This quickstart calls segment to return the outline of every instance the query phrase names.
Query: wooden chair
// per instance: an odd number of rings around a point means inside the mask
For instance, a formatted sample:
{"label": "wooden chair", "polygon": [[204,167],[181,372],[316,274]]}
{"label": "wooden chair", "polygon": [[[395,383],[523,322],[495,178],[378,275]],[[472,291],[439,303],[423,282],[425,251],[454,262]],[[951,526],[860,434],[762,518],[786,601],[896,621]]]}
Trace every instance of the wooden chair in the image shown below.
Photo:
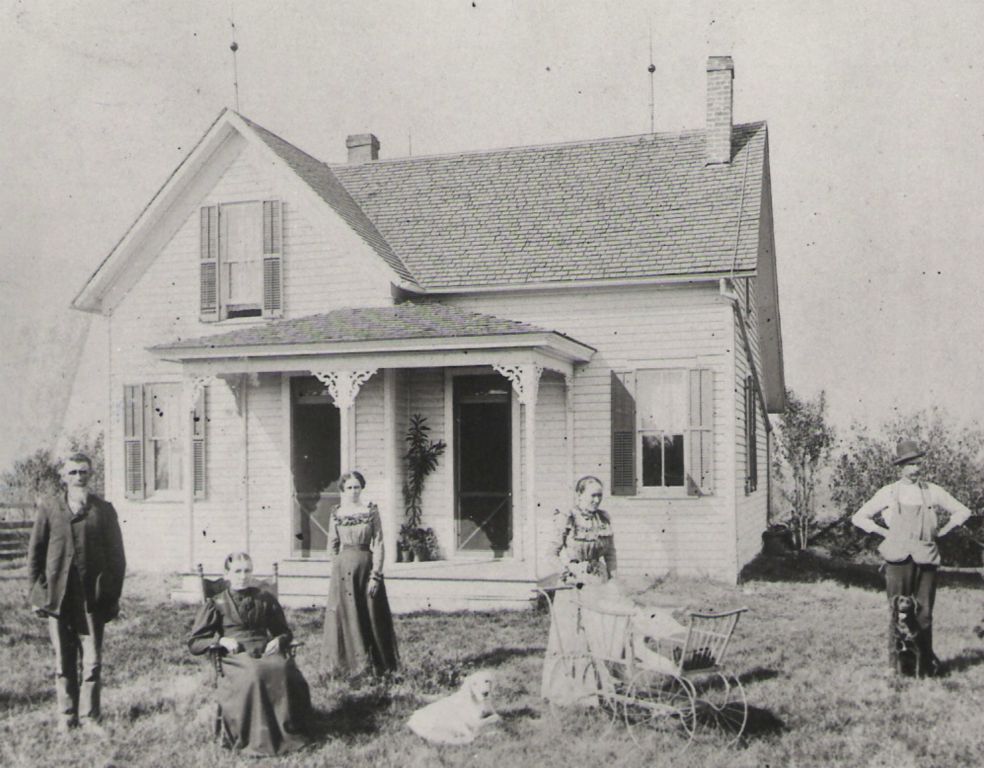
{"label": "wooden chair", "polygon": [[[202,604],[220,594],[228,588],[228,583],[222,576],[214,577],[206,577],[202,563],[197,563],[196,570],[199,576]],[[253,586],[274,596],[279,598],[279,564],[274,562],[272,576],[268,579],[253,578]],[[217,686],[219,677],[223,677],[222,666],[222,647],[216,644],[208,650],[208,655],[212,672],[211,682],[213,687]],[[296,651],[303,643],[293,640],[289,646],[288,655],[292,658],[296,655]]]}

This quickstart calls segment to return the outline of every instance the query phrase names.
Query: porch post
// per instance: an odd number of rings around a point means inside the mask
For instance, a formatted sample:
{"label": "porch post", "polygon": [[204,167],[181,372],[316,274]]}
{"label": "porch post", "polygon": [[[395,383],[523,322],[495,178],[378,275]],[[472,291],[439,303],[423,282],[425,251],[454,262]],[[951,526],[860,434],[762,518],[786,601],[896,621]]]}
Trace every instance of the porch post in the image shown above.
{"label": "porch post", "polygon": [[571,373],[563,373],[565,385],[566,454],[568,469],[570,476],[569,488],[573,488],[576,481],[574,436],[574,410],[573,395],[574,375],[572,370]]}
{"label": "porch post", "polygon": [[240,432],[241,443],[240,458],[241,496],[243,513],[244,539],[244,551],[250,552],[250,535],[251,521],[250,517],[249,470],[248,395],[248,388],[259,384],[258,373],[242,373],[240,374],[220,375],[231,391],[235,399],[237,413],[240,418],[241,427]]}
{"label": "porch post", "polygon": [[188,570],[193,573],[196,565],[195,557],[194,492],[194,436],[191,425],[196,403],[205,388],[216,380],[214,376],[192,376],[184,379],[183,384],[184,405],[183,412],[187,414],[186,424],[187,436],[185,443],[185,454],[183,462],[183,473],[185,480],[185,500],[187,512],[188,558]]}
{"label": "porch post", "polygon": [[343,471],[352,470],[355,457],[355,450],[353,430],[355,400],[363,384],[377,372],[377,368],[363,370],[311,371],[314,376],[326,386],[340,412],[340,452],[343,464]]}
{"label": "porch post", "polygon": [[383,371],[384,461],[383,474],[385,485],[385,508],[381,514],[383,530],[385,562],[388,566],[396,561],[397,522],[398,518],[396,480],[399,475],[397,465],[396,404],[396,369],[388,368]]}
{"label": "porch post", "polygon": [[536,403],[538,394],[539,380],[544,368],[538,363],[525,363],[513,366],[493,364],[493,368],[499,373],[509,379],[520,403],[523,407],[525,438],[525,478],[526,534],[524,538],[524,557],[528,562],[533,579],[538,578],[538,559],[536,497],[535,479],[536,475],[536,448],[535,437]]}

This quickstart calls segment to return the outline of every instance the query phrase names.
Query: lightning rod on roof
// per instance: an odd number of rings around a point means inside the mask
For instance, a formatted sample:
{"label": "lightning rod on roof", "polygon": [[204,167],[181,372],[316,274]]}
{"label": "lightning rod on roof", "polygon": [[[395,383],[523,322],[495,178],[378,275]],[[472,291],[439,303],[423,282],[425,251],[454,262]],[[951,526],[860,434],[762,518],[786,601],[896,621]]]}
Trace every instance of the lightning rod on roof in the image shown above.
{"label": "lightning rod on roof", "polygon": [[654,134],[654,115],[655,111],[654,92],[654,75],[656,68],[653,62],[653,44],[652,21],[650,17],[649,22],[649,58],[650,62],[648,67],[648,71],[650,76],[650,133]]}
{"label": "lightning rod on roof", "polygon": [[234,3],[230,0],[230,16],[229,20],[232,33],[232,41],[230,47],[232,53],[234,78],[233,82],[234,90],[235,108],[237,112],[240,112],[238,78],[238,73],[237,52],[239,48],[236,38],[236,26],[234,20]]}

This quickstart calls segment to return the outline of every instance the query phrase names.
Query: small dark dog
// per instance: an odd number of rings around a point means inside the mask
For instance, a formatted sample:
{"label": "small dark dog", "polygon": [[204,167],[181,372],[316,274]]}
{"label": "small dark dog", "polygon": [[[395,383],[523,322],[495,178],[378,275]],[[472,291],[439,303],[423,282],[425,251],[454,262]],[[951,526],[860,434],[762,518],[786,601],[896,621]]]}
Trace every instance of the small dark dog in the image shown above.
{"label": "small dark dog", "polygon": [[918,676],[922,675],[923,659],[919,640],[920,628],[916,619],[919,606],[917,598],[907,595],[897,595],[892,600],[892,607],[895,620],[893,626],[893,637],[897,674],[909,676]]}

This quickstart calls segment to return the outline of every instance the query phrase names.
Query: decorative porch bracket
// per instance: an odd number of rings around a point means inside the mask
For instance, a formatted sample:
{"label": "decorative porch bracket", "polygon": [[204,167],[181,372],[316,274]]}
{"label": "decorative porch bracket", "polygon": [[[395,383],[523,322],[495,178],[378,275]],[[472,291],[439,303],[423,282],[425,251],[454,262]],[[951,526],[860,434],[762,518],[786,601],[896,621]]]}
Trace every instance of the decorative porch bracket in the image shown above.
{"label": "decorative porch bracket", "polygon": [[341,410],[346,410],[354,405],[355,400],[363,384],[379,370],[377,368],[363,370],[311,371],[312,375],[327,387],[337,407]]}
{"label": "decorative porch bracket", "polygon": [[245,391],[247,387],[251,386],[255,387],[259,385],[259,375],[256,373],[245,373],[241,374],[219,374],[218,378],[224,381],[234,396],[236,405],[237,415],[242,416],[244,407]]}
{"label": "decorative porch bracket", "polygon": [[539,381],[544,368],[540,363],[524,363],[512,365],[493,363],[492,368],[510,381],[519,401],[523,405],[535,405],[538,393]]}

